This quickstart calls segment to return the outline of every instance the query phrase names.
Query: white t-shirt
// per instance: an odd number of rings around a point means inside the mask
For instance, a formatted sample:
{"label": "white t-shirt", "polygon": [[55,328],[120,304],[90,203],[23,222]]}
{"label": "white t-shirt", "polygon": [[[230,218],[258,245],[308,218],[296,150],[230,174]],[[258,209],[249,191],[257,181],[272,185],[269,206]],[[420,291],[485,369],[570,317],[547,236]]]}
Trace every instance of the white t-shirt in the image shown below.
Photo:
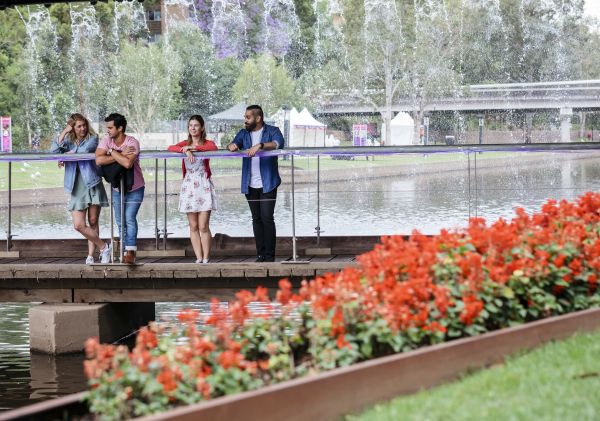
{"label": "white t-shirt", "polygon": [[[251,158],[251,174],[249,186],[253,188],[262,188],[263,186],[260,170],[260,158],[255,156],[256,157]],[[259,130],[251,132],[252,146],[259,144],[261,142],[262,134],[264,130],[264,126]]]}

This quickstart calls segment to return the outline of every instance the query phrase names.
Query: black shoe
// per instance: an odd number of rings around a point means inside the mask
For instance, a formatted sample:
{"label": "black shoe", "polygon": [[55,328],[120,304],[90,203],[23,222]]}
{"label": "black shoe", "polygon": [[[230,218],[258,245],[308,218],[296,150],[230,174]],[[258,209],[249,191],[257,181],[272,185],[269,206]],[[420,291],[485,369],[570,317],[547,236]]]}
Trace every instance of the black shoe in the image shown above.
{"label": "black shoe", "polygon": [[272,256],[265,256],[263,261],[266,262],[275,262],[275,258]]}
{"label": "black shoe", "polygon": [[255,261],[256,262],[263,262],[265,261],[265,257],[260,255],[259,255]]}

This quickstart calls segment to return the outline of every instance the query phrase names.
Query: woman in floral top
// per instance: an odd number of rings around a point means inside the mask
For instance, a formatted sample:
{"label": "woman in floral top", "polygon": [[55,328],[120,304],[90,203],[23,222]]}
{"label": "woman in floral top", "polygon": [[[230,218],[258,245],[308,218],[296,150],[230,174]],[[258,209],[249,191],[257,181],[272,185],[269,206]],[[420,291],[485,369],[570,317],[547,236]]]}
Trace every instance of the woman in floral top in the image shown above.
{"label": "woman in floral top", "polygon": [[199,115],[192,115],[188,122],[188,139],[169,147],[168,151],[183,153],[187,158],[183,160],[182,165],[184,178],[182,182],[179,198],[179,211],[187,213],[190,230],[190,237],[193,249],[196,256],[196,263],[208,263],[212,238],[209,226],[211,211],[217,209],[217,200],[214,187],[211,178],[209,159],[198,159],[193,155],[193,151],[212,151],[217,150],[216,144],[211,140],[206,139],[206,130],[203,118]]}

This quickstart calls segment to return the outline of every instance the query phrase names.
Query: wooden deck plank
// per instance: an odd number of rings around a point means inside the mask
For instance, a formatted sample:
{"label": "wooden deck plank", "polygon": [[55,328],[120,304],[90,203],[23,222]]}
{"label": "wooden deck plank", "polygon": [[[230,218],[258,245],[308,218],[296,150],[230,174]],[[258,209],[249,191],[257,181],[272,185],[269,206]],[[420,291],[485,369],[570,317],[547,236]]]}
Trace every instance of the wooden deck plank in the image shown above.
{"label": "wooden deck plank", "polygon": [[329,261],[332,262],[336,263],[341,262],[352,262],[353,260],[356,256],[352,255],[336,255]]}
{"label": "wooden deck plank", "polygon": [[106,289],[79,289],[74,291],[75,302],[81,303],[88,302],[151,302],[166,301],[175,302],[198,301],[209,301],[213,298],[225,300],[229,300],[234,298],[239,289],[233,288],[213,288],[215,289],[199,290],[180,289],[158,290],[139,289],[135,290],[125,290],[116,289],[112,290]]}
{"label": "wooden deck plank", "polygon": [[324,262],[328,262],[332,260],[335,256],[331,255],[327,256],[307,256],[304,258],[310,259],[308,260],[312,263]]}
{"label": "wooden deck plank", "polygon": [[59,303],[67,303],[71,302],[72,293],[70,289],[0,289],[0,302],[32,302],[39,301]]}

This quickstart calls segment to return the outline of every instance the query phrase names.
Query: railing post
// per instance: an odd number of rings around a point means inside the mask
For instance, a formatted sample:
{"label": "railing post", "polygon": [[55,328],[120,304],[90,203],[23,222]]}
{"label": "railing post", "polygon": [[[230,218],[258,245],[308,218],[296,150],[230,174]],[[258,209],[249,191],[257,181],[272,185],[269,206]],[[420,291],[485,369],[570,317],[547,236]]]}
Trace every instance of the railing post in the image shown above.
{"label": "railing post", "polygon": [[7,235],[6,252],[10,251],[12,244],[12,238],[11,229],[12,219],[11,221],[12,213],[12,162],[9,161],[8,164],[8,217]]}
{"label": "railing post", "polygon": [[320,244],[320,235],[321,231],[320,222],[320,154],[318,154],[317,157],[317,225],[315,228],[315,230],[317,234],[317,246],[321,245]]}
{"label": "railing post", "polygon": [[113,191],[112,185],[109,184],[110,194],[110,263],[114,263],[114,217],[113,196],[114,192]]}
{"label": "railing post", "polygon": [[119,191],[121,201],[120,202],[120,222],[121,220],[119,249],[120,255],[119,260],[122,264],[123,261],[124,249],[124,243],[125,221],[125,209],[124,211],[125,205],[124,203],[125,199],[125,186],[124,177],[121,177],[120,186],[120,193]]}
{"label": "railing post", "polygon": [[297,259],[296,241],[295,226],[295,184],[294,159],[294,155],[292,152],[291,157],[291,173],[292,185],[291,189],[292,193],[292,249],[293,253],[292,260],[295,262]]}
{"label": "railing post", "polygon": [[155,168],[154,173],[155,177],[154,184],[154,205],[155,235],[155,250],[158,250],[159,246],[159,239],[160,233],[158,227],[158,159],[155,159]]}
{"label": "railing post", "polygon": [[167,160],[165,157],[164,161],[163,176],[163,198],[164,206],[163,235],[163,250],[166,250],[168,233],[167,232]]}
{"label": "railing post", "polygon": [[477,163],[477,153],[475,153],[474,156],[474,168],[475,188],[475,216],[477,219],[478,215],[478,184]]}
{"label": "railing post", "polygon": [[467,151],[468,167],[468,217],[469,221],[471,217],[471,176],[470,155],[471,155],[470,151]]}

